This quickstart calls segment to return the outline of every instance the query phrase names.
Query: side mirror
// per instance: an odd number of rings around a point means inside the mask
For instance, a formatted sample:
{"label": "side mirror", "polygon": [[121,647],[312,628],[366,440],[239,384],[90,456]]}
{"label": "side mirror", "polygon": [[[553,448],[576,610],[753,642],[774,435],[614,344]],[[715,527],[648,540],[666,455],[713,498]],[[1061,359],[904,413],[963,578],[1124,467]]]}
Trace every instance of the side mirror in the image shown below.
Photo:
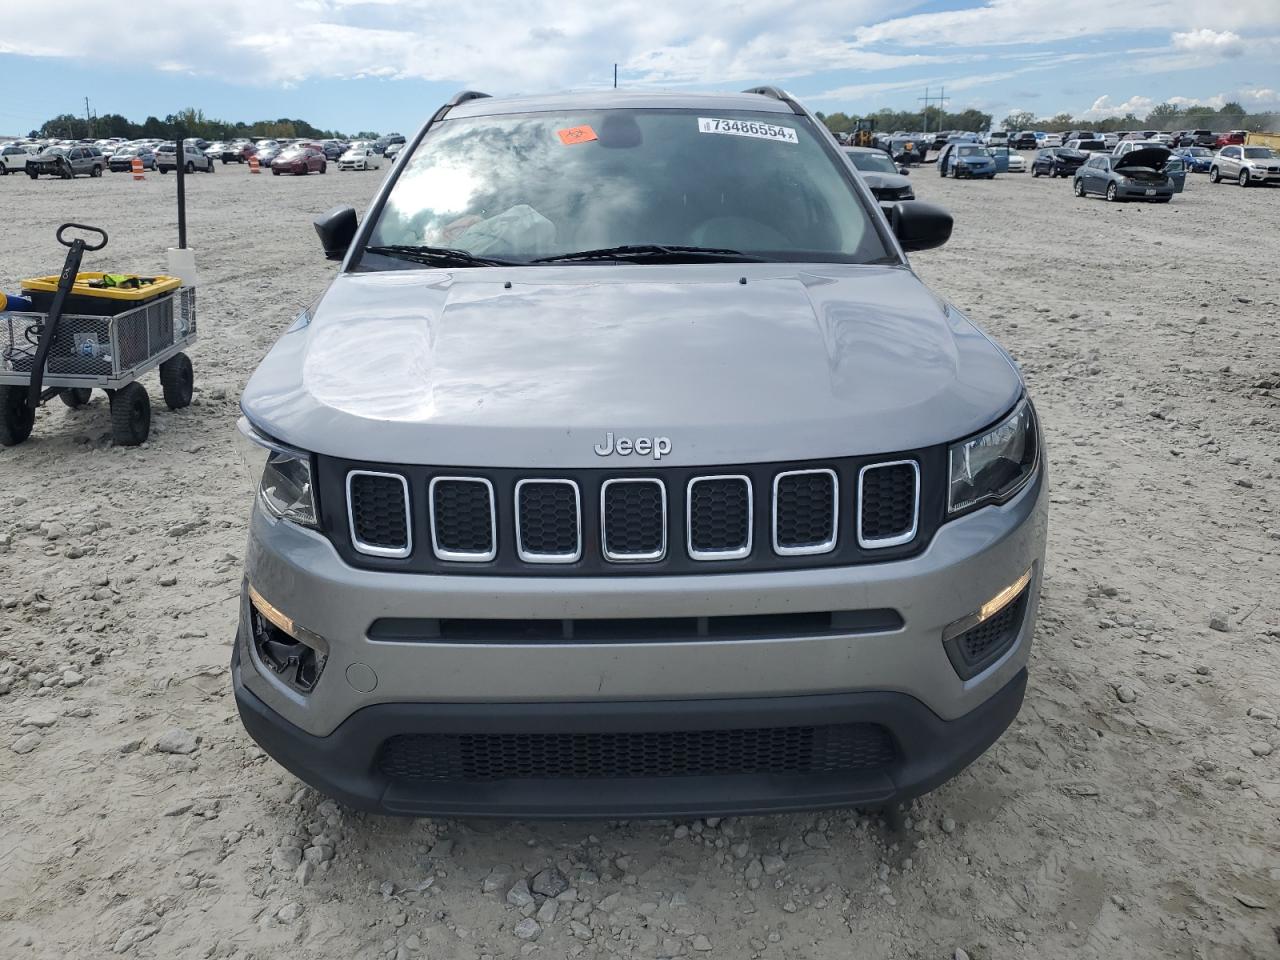
{"label": "side mirror", "polygon": [[903,175],[909,175],[910,171],[908,166],[899,164],[898,169],[899,173]]}
{"label": "side mirror", "polygon": [[909,200],[883,203],[881,207],[889,222],[891,228],[905,251],[917,251],[939,247],[949,240],[953,227],[953,219],[949,212],[939,206],[922,201]]}
{"label": "side mirror", "polygon": [[351,207],[336,207],[313,219],[313,224],[322,244],[326,258],[332,260],[341,260],[345,255],[356,232],[358,223],[355,210]]}

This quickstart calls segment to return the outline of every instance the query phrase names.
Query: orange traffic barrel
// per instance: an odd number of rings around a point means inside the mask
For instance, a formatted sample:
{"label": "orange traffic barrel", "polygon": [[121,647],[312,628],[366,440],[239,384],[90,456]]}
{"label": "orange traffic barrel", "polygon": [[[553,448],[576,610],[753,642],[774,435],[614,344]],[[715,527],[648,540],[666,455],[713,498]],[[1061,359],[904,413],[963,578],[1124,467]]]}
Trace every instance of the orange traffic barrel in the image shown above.
{"label": "orange traffic barrel", "polygon": [[256,155],[254,155],[249,158],[249,165],[251,174],[260,174],[260,163]]}
{"label": "orange traffic barrel", "polygon": [[141,181],[145,179],[143,162],[140,157],[134,156],[131,161],[131,165],[132,177],[134,181]]}

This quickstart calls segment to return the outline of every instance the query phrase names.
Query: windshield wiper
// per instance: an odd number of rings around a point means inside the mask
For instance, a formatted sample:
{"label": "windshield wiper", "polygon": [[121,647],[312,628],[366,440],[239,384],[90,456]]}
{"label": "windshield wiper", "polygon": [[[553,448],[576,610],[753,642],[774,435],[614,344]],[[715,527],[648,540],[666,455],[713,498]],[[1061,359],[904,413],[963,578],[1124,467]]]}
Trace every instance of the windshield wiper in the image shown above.
{"label": "windshield wiper", "polygon": [[489,266],[511,266],[517,264],[513,261],[475,255],[463,250],[451,248],[397,244],[367,246],[365,252],[401,259],[433,266],[451,266],[466,267]]}
{"label": "windshield wiper", "polygon": [[733,249],[678,245],[646,244],[630,244],[549,256],[533,259],[529,263],[545,263],[598,260],[634,261],[653,260],[669,262],[687,262],[691,260],[705,260],[715,262],[765,262],[763,258],[752,256]]}

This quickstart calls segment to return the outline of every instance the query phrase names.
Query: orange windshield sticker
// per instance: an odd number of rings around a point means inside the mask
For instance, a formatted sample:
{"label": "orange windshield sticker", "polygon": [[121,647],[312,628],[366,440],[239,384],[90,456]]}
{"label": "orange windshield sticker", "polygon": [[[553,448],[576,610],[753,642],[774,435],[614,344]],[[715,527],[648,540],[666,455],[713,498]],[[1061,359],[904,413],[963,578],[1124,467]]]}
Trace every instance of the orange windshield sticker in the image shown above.
{"label": "orange windshield sticker", "polygon": [[562,143],[566,145],[572,145],[597,140],[597,135],[590,125],[583,125],[559,130],[558,135]]}

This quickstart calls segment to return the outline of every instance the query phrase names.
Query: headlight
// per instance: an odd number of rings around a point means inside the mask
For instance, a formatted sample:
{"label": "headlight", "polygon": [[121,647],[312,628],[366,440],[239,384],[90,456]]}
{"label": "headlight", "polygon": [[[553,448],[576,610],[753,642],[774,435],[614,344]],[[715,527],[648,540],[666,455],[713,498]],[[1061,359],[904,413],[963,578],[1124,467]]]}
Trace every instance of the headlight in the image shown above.
{"label": "headlight", "polygon": [[949,450],[949,471],[948,514],[955,514],[986,503],[1006,501],[1033,476],[1038,464],[1039,438],[1035,413],[1029,401],[1024,399],[1007,418],[981,435],[952,445]]}
{"label": "headlight", "polygon": [[310,454],[280,444],[257,431],[246,417],[241,416],[237,424],[237,447],[245,467],[248,483],[266,510],[273,516],[311,527],[318,526]]}

